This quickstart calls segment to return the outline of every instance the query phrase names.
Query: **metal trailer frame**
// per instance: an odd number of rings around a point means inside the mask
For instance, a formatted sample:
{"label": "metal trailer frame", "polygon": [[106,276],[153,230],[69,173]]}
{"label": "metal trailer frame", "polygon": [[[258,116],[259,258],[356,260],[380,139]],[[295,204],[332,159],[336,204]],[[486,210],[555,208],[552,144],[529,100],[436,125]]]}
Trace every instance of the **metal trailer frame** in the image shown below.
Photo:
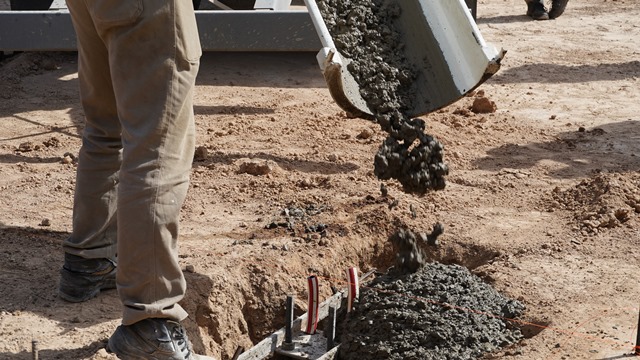
{"label": "metal trailer frame", "polygon": [[[311,21],[309,14],[306,10],[288,10],[291,0],[255,0],[254,10],[233,10],[214,0],[208,0],[222,10],[196,10],[196,16],[203,51],[319,51],[321,44]],[[0,52],[33,51],[77,51],[76,37],[68,10],[62,5],[55,6],[57,2],[52,5],[52,10],[22,11],[0,11]]]}
{"label": "metal trailer frame", "polygon": [[[290,4],[291,0],[256,0],[254,10],[232,10],[218,3],[214,0],[208,0],[223,10],[197,10],[196,14],[203,51],[293,51],[318,51],[322,46],[307,10],[281,10]],[[0,11],[0,52],[33,51],[77,51],[76,38],[68,10],[61,8],[57,10],[25,11]],[[465,0],[475,20],[478,0]]]}

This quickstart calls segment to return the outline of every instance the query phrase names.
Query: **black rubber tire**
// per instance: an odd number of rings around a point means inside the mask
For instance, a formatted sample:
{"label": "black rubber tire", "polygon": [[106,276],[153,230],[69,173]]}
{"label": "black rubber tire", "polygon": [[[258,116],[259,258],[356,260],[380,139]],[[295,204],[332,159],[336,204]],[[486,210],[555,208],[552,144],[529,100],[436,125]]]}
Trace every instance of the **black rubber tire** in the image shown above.
{"label": "black rubber tire", "polygon": [[193,0],[193,4],[194,10],[198,10],[200,6],[201,2],[201,0]]}
{"label": "black rubber tire", "polygon": [[235,10],[253,10],[255,5],[255,0],[221,0],[220,2],[226,5]]}
{"label": "black rubber tire", "polygon": [[554,19],[562,15],[565,10],[569,0],[552,0],[552,4],[551,9],[549,12],[549,17],[550,19]]}
{"label": "black rubber tire", "polygon": [[48,10],[53,2],[53,0],[10,0],[11,10]]}

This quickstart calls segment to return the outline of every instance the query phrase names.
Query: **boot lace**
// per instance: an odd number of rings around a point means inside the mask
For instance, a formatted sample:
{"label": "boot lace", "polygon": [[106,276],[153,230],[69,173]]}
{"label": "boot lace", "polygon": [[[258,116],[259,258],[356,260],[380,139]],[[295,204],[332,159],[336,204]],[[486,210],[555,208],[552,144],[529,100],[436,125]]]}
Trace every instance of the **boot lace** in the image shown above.
{"label": "boot lace", "polygon": [[172,336],[181,353],[185,354],[185,359],[191,359],[191,355],[192,351],[186,332],[182,326],[175,326],[172,331]]}

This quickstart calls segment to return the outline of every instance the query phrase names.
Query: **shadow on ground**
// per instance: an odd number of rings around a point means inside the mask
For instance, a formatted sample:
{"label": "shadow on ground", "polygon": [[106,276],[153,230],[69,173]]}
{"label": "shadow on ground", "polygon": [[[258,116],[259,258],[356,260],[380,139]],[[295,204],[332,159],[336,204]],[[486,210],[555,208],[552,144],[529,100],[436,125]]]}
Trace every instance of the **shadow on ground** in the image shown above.
{"label": "shadow on ground", "polygon": [[607,124],[596,128],[586,129],[576,127],[558,135],[552,141],[524,144],[506,143],[488,151],[486,157],[476,160],[474,165],[481,169],[491,171],[499,171],[506,168],[526,169],[531,168],[544,161],[549,161],[564,165],[560,167],[555,166],[548,170],[548,175],[557,178],[566,179],[583,177],[593,172],[624,172],[640,170],[640,120],[630,120],[621,122]]}
{"label": "shadow on ground", "polygon": [[[8,227],[0,224],[0,301],[0,314],[6,315],[30,313],[56,323],[56,334],[48,333],[41,334],[40,359],[81,359],[93,354],[105,345],[107,339],[92,339],[94,343],[78,349],[51,350],[44,348],[47,336],[72,337],[80,329],[111,321],[121,317],[121,304],[115,290],[105,291],[95,298],[83,303],[68,303],[57,296],[59,273],[63,257],[62,243],[69,234],[64,232],[33,228]],[[204,343],[196,326],[199,313],[206,312],[207,300],[213,286],[212,280],[207,276],[195,273],[187,273],[188,290],[182,304],[192,315],[184,322],[196,352],[206,349]],[[16,354],[0,353],[0,359],[32,359],[32,353],[29,351]],[[25,328],[25,335],[38,330],[31,328]],[[208,332],[217,330],[209,327]]]}
{"label": "shadow on ground", "polygon": [[[478,17],[476,21],[478,25],[479,24],[499,24],[508,23],[523,22],[527,22],[534,21],[529,17],[524,14],[521,15],[508,15],[488,17]],[[523,10],[526,11],[526,6]]]}
{"label": "shadow on ground", "polygon": [[[63,258],[62,242],[69,234],[65,232],[51,231],[45,229],[10,227],[0,226],[0,286],[3,290],[0,294],[0,310],[10,313],[21,312],[30,312],[47,319],[55,321],[62,329],[63,333],[109,321],[120,317],[120,304],[115,290],[106,291],[96,298],[80,304],[69,303],[59,298],[57,292],[59,277],[59,272]],[[96,316],[95,307],[100,307],[99,316]]]}
{"label": "shadow on ground", "polygon": [[640,61],[635,60],[622,63],[609,63],[569,65],[554,64],[548,63],[535,63],[509,68],[505,68],[492,77],[491,81],[499,83],[581,83],[599,81],[617,81],[629,79],[630,80],[640,77]]}
{"label": "shadow on ground", "polygon": [[342,164],[328,161],[320,161],[298,160],[266,153],[260,152],[256,153],[226,154],[220,153],[209,154],[206,159],[202,159],[193,164],[194,166],[199,165],[207,167],[217,164],[222,164],[229,165],[240,159],[247,158],[273,161],[281,168],[288,171],[294,170],[306,173],[316,173],[320,175],[327,175],[352,172],[357,170],[359,166],[353,163],[346,163]]}

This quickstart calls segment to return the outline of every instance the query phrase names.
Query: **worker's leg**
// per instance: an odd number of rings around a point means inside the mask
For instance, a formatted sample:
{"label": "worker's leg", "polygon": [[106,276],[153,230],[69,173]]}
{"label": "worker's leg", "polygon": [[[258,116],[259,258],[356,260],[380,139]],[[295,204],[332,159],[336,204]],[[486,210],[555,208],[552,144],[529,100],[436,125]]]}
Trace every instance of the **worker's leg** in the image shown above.
{"label": "worker's leg", "polygon": [[96,32],[84,2],[70,0],[69,5],[78,41],[78,62],[81,99],[85,116],[85,126],[82,132],[82,146],[79,153],[73,213],[72,233],[63,245],[65,252],[65,260],[60,279],[60,296],[69,301],[80,302],[92,298],[102,289],[115,288],[116,228],[116,195],[121,157],[121,129],[111,82],[107,49]]}
{"label": "worker's leg", "polygon": [[195,131],[192,98],[201,52],[195,17],[191,2],[182,0],[163,1],[153,0],[131,0],[125,1],[95,0],[90,2],[96,27],[108,50],[112,78],[119,117],[121,121],[123,150],[117,198],[118,248],[118,291],[124,305],[123,325],[129,325],[148,318],[166,318],[181,321],[188,315],[177,303],[185,294],[186,283],[178,262],[177,245],[179,212],[186,196],[195,143]]}
{"label": "worker's leg", "polygon": [[[95,221],[92,233],[110,234],[115,230],[114,213],[117,220],[118,290],[124,306],[123,322],[109,339],[107,348],[121,358],[212,360],[208,357],[195,355],[180,321],[188,315],[177,303],[184,295],[186,285],[177,258],[178,215],[188,189],[188,177],[193,156],[195,132],[192,105],[192,96],[201,53],[196,25],[191,3],[183,0],[72,0],[70,8],[79,37],[82,96],[88,123],[83,148],[78,178],[85,185],[78,187],[77,201],[81,203],[86,195],[104,194],[100,197],[89,196],[83,207],[96,206],[101,212],[103,226],[98,229],[99,221]],[[111,255],[109,251],[86,248],[92,243],[99,244],[100,235],[87,240],[72,236],[68,243],[70,249],[82,249],[78,255]],[[85,213],[75,216],[79,229],[85,226]],[[104,86],[101,75],[114,85]],[[92,190],[90,181],[95,181],[98,189]]]}

